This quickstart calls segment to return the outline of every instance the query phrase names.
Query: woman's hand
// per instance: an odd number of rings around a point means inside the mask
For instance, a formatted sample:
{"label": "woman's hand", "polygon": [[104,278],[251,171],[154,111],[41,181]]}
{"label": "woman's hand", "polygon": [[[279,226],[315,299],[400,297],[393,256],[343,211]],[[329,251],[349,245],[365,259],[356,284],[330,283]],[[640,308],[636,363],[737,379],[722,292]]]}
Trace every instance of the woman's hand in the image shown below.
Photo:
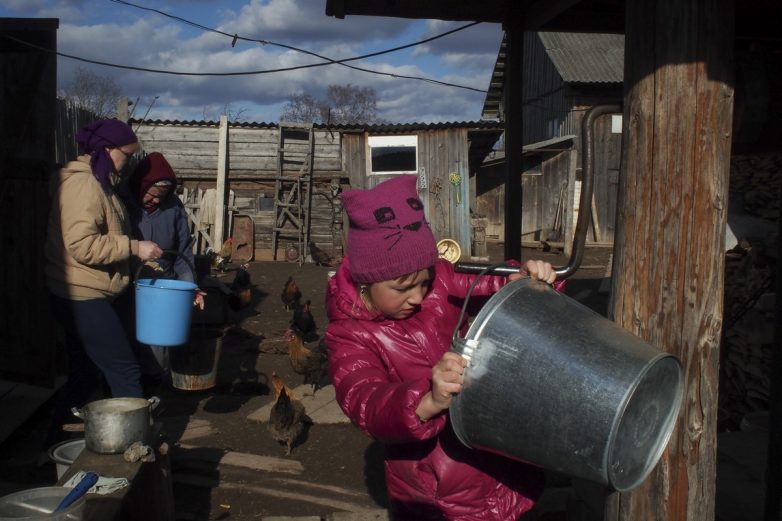
{"label": "woman's hand", "polygon": [[142,262],[150,261],[151,260],[155,260],[161,257],[163,253],[162,249],[155,243],[151,241],[139,241],[139,251],[138,255]]}
{"label": "woman's hand", "polygon": [[432,369],[432,390],[424,396],[416,411],[419,419],[423,422],[450,407],[453,396],[461,391],[464,378],[464,370],[466,363],[463,357],[453,352],[446,352]]}
{"label": "woman's hand", "polygon": [[556,280],[556,274],[551,264],[540,260],[528,260],[520,269],[520,273],[516,274],[512,274],[508,276],[509,280],[516,280],[525,276],[551,284]]}
{"label": "woman's hand", "polygon": [[195,298],[194,299],[193,306],[200,310],[204,309],[206,293],[198,288],[196,288]]}

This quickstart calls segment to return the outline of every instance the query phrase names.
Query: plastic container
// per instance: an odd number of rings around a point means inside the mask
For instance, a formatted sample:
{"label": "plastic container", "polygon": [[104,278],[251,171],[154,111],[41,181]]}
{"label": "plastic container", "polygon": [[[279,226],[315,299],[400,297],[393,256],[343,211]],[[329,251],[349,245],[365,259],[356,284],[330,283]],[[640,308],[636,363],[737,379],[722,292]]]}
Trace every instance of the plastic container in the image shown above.
{"label": "plastic container", "polygon": [[58,487],[43,487],[19,491],[0,498],[0,521],[74,521],[81,520],[86,498],[82,496],[66,509],[56,513],[51,513],[72,489],[68,487]]}
{"label": "plastic container", "polygon": [[149,345],[168,346],[177,346],[187,343],[192,318],[193,306],[197,285],[193,282],[167,279],[141,279],[136,281],[136,336],[138,341]]}
{"label": "plastic container", "polygon": [[456,340],[454,350],[472,359],[465,372],[465,387],[454,399],[449,412],[454,431],[466,446],[498,453],[562,473],[607,485],[619,491],[627,491],[639,485],[654,467],[666,446],[681,406],[683,383],[681,365],[676,357],[657,349],[586,307],[541,282],[526,278],[511,282],[490,298],[475,318],[465,338]]}
{"label": "plastic container", "polygon": [[73,439],[66,440],[56,444],[49,448],[48,453],[49,459],[55,463],[58,481],[65,473],[85,448],[86,442],[84,438]]}

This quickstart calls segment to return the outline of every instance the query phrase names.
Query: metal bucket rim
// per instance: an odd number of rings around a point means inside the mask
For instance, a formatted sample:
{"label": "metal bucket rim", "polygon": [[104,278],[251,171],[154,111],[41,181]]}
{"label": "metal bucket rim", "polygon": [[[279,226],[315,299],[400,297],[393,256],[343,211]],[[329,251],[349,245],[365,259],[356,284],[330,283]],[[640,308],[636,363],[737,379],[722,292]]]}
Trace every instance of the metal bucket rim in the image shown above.
{"label": "metal bucket rim", "polygon": [[[674,429],[677,417],[681,408],[684,389],[681,363],[675,355],[665,352],[661,352],[656,356],[649,360],[637,376],[632,385],[626,392],[619,406],[609,431],[609,442],[605,451],[606,461],[603,462],[609,484],[616,491],[623,492],[632,490],[641,484],[653,470],[667,446]],[[616,480],[612,478],[611,466],[608,460],[610,456],[614,451],[615,445],[618,439],[617,432],[633,395],[647,373],[662,359],[669,359],[675,363],[678,368],[677,391],[678,399],[674,400],[672,409],[668,411],[668,416],[662,429],[663,435],[656,440],[656,446],[648,459],[649,464],[639,473],[637,478],[623,486],[617,486]]]}

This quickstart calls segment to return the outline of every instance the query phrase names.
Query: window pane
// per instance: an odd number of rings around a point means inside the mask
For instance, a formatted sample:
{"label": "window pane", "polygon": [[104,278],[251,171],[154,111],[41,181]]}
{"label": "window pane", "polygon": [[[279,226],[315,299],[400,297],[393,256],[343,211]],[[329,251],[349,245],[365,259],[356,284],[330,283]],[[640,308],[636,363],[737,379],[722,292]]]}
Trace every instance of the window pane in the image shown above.
{"label": "window pane", "polygon": [[404,146],[387,146],[383,147],[371,147],[371,161],[373,173],[386,172],[397,172],[401,171],[412,172],[416,172],[416,147]]}

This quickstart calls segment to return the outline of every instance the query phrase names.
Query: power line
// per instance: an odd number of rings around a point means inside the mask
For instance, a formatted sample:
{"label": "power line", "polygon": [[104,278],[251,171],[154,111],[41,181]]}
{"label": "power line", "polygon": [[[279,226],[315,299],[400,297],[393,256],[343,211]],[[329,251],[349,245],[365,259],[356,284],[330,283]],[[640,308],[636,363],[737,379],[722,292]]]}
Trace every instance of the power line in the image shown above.
{"label": "power line", "polygon": [[[479,24],[481,22],[473,22],[425,39],[412,43],[377,52],[340,60],[335,60],[311,51],[272,41],[239,36],[237,32],[233,34],[200,24],[184,18],[153,8],[140,5],[124,0],[109,0],[115,3],[156,13],[163,16],[205,31],[216,33],[231,39],[231,47],[235,46],[238,40],[275,46],[316,57],[327,62],[322,64],[314,64],[310,66],[320,66],[328,64],[338,64],[358,71],[397,78],[418,80],[440,85],[465,89],[486,94],[485,90],[422,77],[401,75],[367,69],[347,64],[346,62],[356,61],[391,53],[424,44],[463,30]],[[284,70],[294,70],[308,66],[301,66]]]}
{"label": "power line", "polygon": [[283,68],[249,71],[227,72],[222,73],[214,72],[197,72],[175,71],[119,64],[86,58],[45,48],[8,35],[3,35],[8,39],[38,50],[51,53],[62,57],[96,65],[134,71],[181,76],[240,76],[257,75],[291,71],[337,64],[363,72],[396,78],[429,82],[433,84],[469,90],[485,94],[485,90],[423,77],[403,75],[371,70],[346,64],[346,62],[364,59],[389,53],[426,43],[468,28],[481,22],[471,23],[420,41],[386,50],[355,57],[335,60],[310,51],[271,41],[241,37],[236,34],[232,35],[152,8],[141,6],[121,0],[109,0],[116,3],[154,12],[200,29],[217,33],[232,38],[232,43],[239,39],[252,42],[277,46],[310,55],[326,61],[320,63],[308,64]]}

